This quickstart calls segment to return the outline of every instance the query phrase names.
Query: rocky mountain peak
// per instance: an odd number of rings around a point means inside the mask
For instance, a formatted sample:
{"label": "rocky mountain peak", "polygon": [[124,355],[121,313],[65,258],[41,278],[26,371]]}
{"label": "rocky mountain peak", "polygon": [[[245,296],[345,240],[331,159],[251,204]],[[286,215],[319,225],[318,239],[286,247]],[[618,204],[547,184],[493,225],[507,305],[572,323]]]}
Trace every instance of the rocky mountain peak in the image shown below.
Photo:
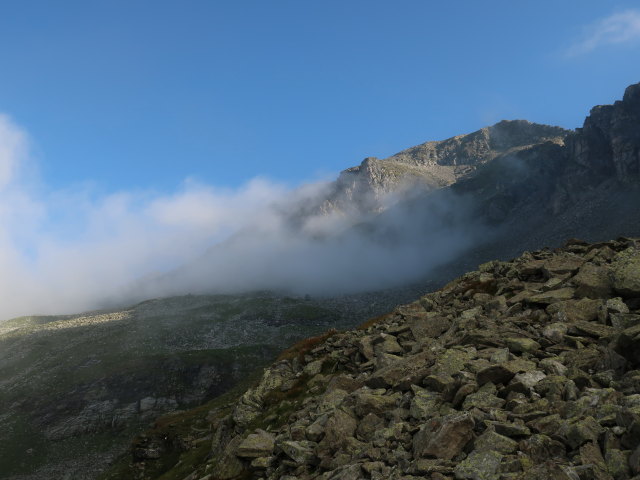
{"label": "rocky mountain peak", "polygon": [[513,148],[542,143],[549,141],[559,142],[570,132],[560,127],[534,123],[524,120],[504,120],[488,128],[490,145],[492,150],[503,152]]}
{"label": "rocky mountain peak", "polygon": [[603,177],[613,177],[617,180],[624,183],[638,181],[640,174],[640,83],[629,86],[626,90],[622,101],[617,101],[612,105],[597,106],[592,109],[584,124],[568,142],[571,165],[569,169],[570,173],[585,179],[590,184],[597,182]]}
{"label": "rocky mountain peak", "polygon": [[551,212],[558,212],[583,196],[584,192],[611,181],[623,184],[638,183],[640,179],[640,84],[628,86],[622,100],[610,105],[597,106],[592,109],[583,126],[572,132],[559,127],[538,124],[523,120],[505,120],[468,134],[460,135],[442,141],[429,141],[402,151],[385,159],[366,158],[361,165],[343,171],[322,206],[327,211],[355,209],[370,211],[378,211],[384,208],[382,200],[390,193],[400,192],[404,189],[416,186],[426,192],[452,187],[485,197],[494,193],[511,206],[529,196],[533,189],[544,193],[540,206]]}
{"label": "rocky mountain peak", "polygon": [[[559,127],[537,124],[524,120],[504,120],[494,125],[468,134],[460,135],[441,141],[430,141],[403,151],[385,159],[387,161],[426,166],[471,167],[483,164],[511,150],[548,141],[559,141],[570,132]],[[469,168],[459,168],[453,172],[454,179],[469,173]]]}
{"label": "rocky mountain peak", "polygon": [[628,86],[625,90],[623,98],[623,103],[627,105],[630,109],[634,109],[637,111],[640,107],[640,83],[639,83]]}
{"label": "rocky mountain peak", "polygon": [[383,207],[381,200],[390,193],[397,193],[404,189],[417,187],[428,190],[438,189],[452,185],[461,179],[468,178],[484,165],[499,158],[536,145],[549,142],[563,144],[564,139],[570,132],[559,127],[537,124],[524,120],[504,120],[496,124],[468,134],[460,135],[441,141],[431,141],[409,148],[387,158],[366,157],[360,165],[346,169],[340,175],[323,206],[324,211],[356,209],[378,211]]}

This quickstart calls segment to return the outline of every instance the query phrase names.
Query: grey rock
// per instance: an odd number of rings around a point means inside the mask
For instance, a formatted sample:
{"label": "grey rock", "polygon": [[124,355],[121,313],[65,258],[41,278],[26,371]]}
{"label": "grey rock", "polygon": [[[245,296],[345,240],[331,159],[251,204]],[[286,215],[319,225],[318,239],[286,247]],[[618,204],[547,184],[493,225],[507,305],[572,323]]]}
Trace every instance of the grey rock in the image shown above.
{"label": "grey rock", "polygon": [[385,396],[386,390],[382,389],[374,390],[364,388],[355,392],[354,391],[355,405],[355,411],[358,416],[362,417],[370,413],[378,414],[382,414],[395,408],[400,400],[401,396],[399,392],[396,392]]}
{"label": "grey rock", "polygon": [[236,457],[237,449],[243,439],[240,436],[236,436],[227,444],[217,462],[216,477],[222,480],[231,480],[237,478],[245,472],[245,468],[242,462]]}
{"label": "grey rock", "polygon": [[553,358],[545,358],[539,362],[539,365],[544,371],[547,375],[566,376],[568,368],[559,361]]}
{"label": "grey rock", "polygon": [[513,381],[518,382],[522,384],[528,388],[532,388],[547,376],[543,372],[536,370],[528,372],[519,373],[514,377]]}
{"label": "grey rock", "polygon": [[597,442],[599,437],[604,431],[603,427],[598,423],[596,419],[591,416],[587,416],[572,423],[567,423],[558,431],[558,435],[564,438],[566,443],[570,448],[574,449],[588,442]]}
{"label": "grey rock", "polygon": [[411,402],[410,409],[411,416],[416,419],[425,419],[436,415],[439,406],[442,401],[441,395],[437,393],[413,385],[412,388],[414,396]]}
{"label": "grey rock", "polygon": [[543,336],[552,341],[556,343],[561,343],[564,339],[565,336],[568,330],[568,326],[564,323],[557,322],[546,326],[542,332]]}
{"label": "grey rock", "polygon": [[320,445],[324,448],[334,449],[344,447],[349,439],[354,436],[357,426],[356,420],[351,413],[341,409],[336,409],[327,421],[324,430],[324,437]]}
{"label": "grey rock", "polygon": [[606,300],[606,307],[609,313],[616,313],[625,314],[629,313],[629,308],[620,297],[615,297]]}
{"label": "grey rock", "polygon": [[566,450],[563,444],[550,438],[549,436],[540,434],[535,434],[530,437],[520,442],[520,450],[529,456],[533,462],[544,462],[551,459],[564,457],[566,453]]}
{"label": "grey rock", "polygon": [[411,385],[418,384],[429,373],[429,369],[434,361],[433,355],[429,352],[422,352],[415,355],[406,356],[399,361],[377,371],[366,381],[367,385],[373,388],[383,388],[396,387],[404,390],[409,389]]}
{"label": "grey rock", "polygon": [[313,442],[307,441],[290,441],[286,440],[278,443],[278,447],[292,460],[297,464],[300,465],[308,464],[314,457],[315,447],[318,445]]}
{"label": "grey rock", "polygon": [[432,419],[422,426],[418,433],[413,437],[413,453],[415,458],[422,458],[428,456],[449,460],[459,454],[465,446],[473,437],[473,428],[475,424],[472,416],[467,413],[446,416],[438,419]]}
{"label": "grey rock", "polygon": [[541,347],[539,343],[532,339],[528,338],[506,337],[504,341],[510,351],[518,353],[532,352],[540,349]]}
{"label": "grey rock", "polygon": [[275,436],[263,430],[259,429],[253,434],[251,434],[239,444],[236,451],[237,456],[241,457],[250,458],[267,457],[272,454],[275,446]]}
{"label": "grey rock", "polygon": [[354,464],[352,465],[348,465],[339,468],[332,472],[328,479],[329,480],[359,480],[363,479],[363,476],[360,464]]}
{"label": "grey rock", "polygon": [[612,273],[613,287],[617,293],[624,297],[640,297],[640,250],[630,248],[617,254],[611,267]]}
{"label": "grey rock", "polygon": [[479,452],[488,451],[494,451],[503,454],[509,454],[515,452],[518,447],[518,442],[508,437],[496,433],[495,430],[487,429],[474,442],[474,450]]}
{"label": "grey rock", "polygon": [[601,298],[607,297],[612,292],[612,283],[610,277],[610,273],[607,268],[587,263],[581,267],[579,272],[571,279],[576,287],[576,297]]}
{"label": "grey rock", "polygon": [[485,383],[478,391],[467,396],[462,405],[463,410],[469,410],[473,408],[487,409],[500,408],[507,402],[505,400],[495,395],[496,390],[492,383]]}
{"label": "grey rock", "polygon": [[503,455],[494,451],[472,451],[469,456],[458,464],[454,470],[456,479],[463,480],[497,480],[500,478],[499,469]]}

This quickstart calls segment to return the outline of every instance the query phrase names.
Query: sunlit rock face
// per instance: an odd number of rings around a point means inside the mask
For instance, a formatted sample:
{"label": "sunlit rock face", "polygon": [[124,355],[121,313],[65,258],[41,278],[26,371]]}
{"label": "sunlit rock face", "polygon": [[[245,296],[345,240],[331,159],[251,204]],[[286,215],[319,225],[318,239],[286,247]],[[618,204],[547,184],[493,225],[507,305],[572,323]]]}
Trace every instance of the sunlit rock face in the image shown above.
{"label": "sunlit rock face", "polygon": [[568,131],[558,127],[537,124],[522,120],[503,121],[472,133],[453,137],[442,141],[430,141],[402,151],[385,159],[367,157],[360,165],[344,170],[334,184],[332,192],[328,195],[322,206],[323,211],[358,209],[362,211],[371,210],[378,211],[384,208],[387,197],[413,188],[424,189],[429,191],[449,186],[461,179],[470,177],[483,165],[506,155],[510,155],[538,144],[549,142],[561,144]]}
{"label": "sunlit rock face", "polygon": [[367,158],[358,166],[343,171],[322,203],[322,211],[381,211],[408,191],[435,192],[448,187],[454,191],[473,196],[485,202],[482,206],[483,213],[490,221],[502,221],[520,204],[534,204],[545,214],[557,214],[584,199],[587,191],[614,183],[628,186],[640,183],[640,83],[627,87],[622,100],[610,105],[593,107],[582,128],[570,131],[557,127],[532,123],[523,120],[503,121],[475,132],[441,141],[431,141],[408,149],[385,159]]}

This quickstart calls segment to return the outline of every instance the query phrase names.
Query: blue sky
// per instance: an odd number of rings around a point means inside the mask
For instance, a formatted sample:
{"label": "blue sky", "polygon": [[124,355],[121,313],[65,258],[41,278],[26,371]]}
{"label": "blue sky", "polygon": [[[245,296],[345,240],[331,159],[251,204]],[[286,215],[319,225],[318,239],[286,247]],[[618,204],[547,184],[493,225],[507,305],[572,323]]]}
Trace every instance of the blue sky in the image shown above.
{"label": "blue sky", "polygon": [[417,1],[144,1],[25,1],[4,3],[0,17],[0,110],[27,132],[44,181],[55,189],[88,182],[105,191],[138,188],[172,191],[188,176],[213,185],[236,187],[259,175],[290,184],[333,174],[369,156],[383,157],[418,143],[468,132],[505,118],[521,118],[573,128],[579,126],[592,105],[619,99],[626,85],[640,81],[640,26],[623,22],[617,28],[630,31],[628,38],[615,38],[616,32],[602,33],[607,17],[640,12],[637,2],[589,1],[463,1],[441,2]]}
{"label": "blue sky", "polygon": [[[0,9],[0,319],[19,314],[72,312],[95,307],[106,296],[117,296],[129,283],[197,259],[210,246],[250,226],[277,233],[280,218],[269,205],[285,205],[322,187],[314,181],[334,178],[340,170],[357,164],[366,156],[384,157],[416,144],[470,132],[503,119],[521,118],[571,128],[579,127],[591,107],[620,99],[626,86],[640,81],[640,5],[635,1],[576,0],[523,2],[505,1],[401,1],[353,0],[296,1],[23,0],[3,3]],[[253,251],[263,257],[287,250],[276,242],[273,252]]]}

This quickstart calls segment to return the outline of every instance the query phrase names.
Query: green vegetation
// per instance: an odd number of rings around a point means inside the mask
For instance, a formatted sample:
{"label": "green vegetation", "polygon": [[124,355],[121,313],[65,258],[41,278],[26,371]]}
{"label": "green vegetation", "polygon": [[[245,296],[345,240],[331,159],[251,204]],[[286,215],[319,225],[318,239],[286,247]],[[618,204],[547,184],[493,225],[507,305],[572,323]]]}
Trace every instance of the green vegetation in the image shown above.
{"label": "green vegetation", "polygon": [[135,468],[131,461],[133,451],[141,445],[159,441],[163,450],[163,455],[156,461],[149,461],[145,474],[159,480],[181,480],[193,471],[194,466],[203,464],[206,458],[210,453],[210,442],[202,442],[194,445],[190,440],[195,431],[209,430],[212,422],[223,417],[231,412],[235,403],[244,391],[259,379],[261,371],[255,371],[226,392],[200,406],[184,411],[179,411],[165,415],[156,419],[152,427],[139,434],[133,441],[133,445],[129,452],[119,458],[98,480],[118,480],[126,478],[135,478],[136,472]]}
{"label": "green vegetation", "polygon": [[[134,440],[130,452],[119,459],[99,480],[114,480],[124,478],[134,478],[137,470],[131,456],[140,445],[160,444],[163,454],[157,459],[152,459],[145,462],[144,478],[152,478],[158,480],[181,480],[198,469],[200,474],[205,475],[206,461],[211,454],[210,436],[205,437],[206,441],[196,444],[190,443],[194,432],[210,431],[213,425],[230,415],[240,396],[260,379],[262,370],[255,370],[252,374],[225,393],[198,407],[189,410],[172,413],[156,419],[152,428],[145,431]],[[287,422],[291,413],[297,410],[312,393],[307,375],[301,375],[287,391],[271,391],[264,399],[264,411],[248,428],[249,432],[259,428],[277,428]],[[333,328],[322,334],[301,340],[283,352],[277,359],[301,357],[338,332]],[[327,361],[322,371],[336,370],[337,365]]]}
{"label": "green vegetation", "polygon": [[[0,331],[0,475],[28,474],[56,464],[68,469],[105,468],[110,456],[122,452],[132,437],[153,419],[168,409],[188,408],[216,397],[250,378],[251,373],[272,361],[279,352],[301,339],[316,335],[333,327],[346,328],[354,322],[341,304],[261,293],[257,294],[192,296],[150,300],[120,311],[101,311],[78,315],[21,317],[2,323]],[[139,402],[147,398],[151,410],[143,412]],[[196,447],[189,455],[198,455]]]}

